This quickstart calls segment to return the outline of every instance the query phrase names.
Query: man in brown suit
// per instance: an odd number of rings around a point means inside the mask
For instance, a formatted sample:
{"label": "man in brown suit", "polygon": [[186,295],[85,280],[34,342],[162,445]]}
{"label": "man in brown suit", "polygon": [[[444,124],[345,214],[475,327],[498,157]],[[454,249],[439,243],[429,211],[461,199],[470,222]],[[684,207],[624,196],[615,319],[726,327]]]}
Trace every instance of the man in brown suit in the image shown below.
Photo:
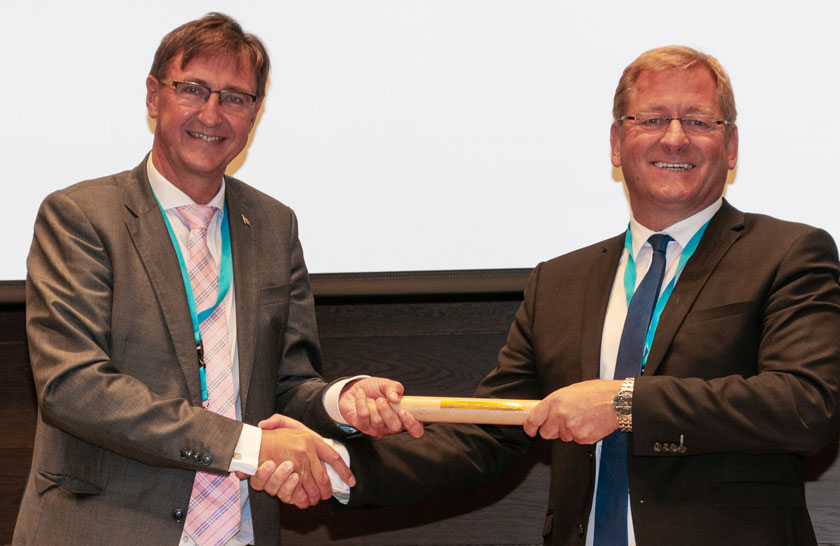
{"label": "man in brown suit", "polygon": [[[276,544],[280,541],[277,499],[229,476],[277,476],[292,485],[284,490],[290,503],[307,506],[334,493],[323,461],[350,485],[354,479],[339,453],[298,421],[327,436],[345,436],[336,422],[346,422],[364,432],[379,435],[398,430],[404,425],[385,402],[356,405],[353,384],[371,398],[399,399],[400,384],[379,378],[343,381],[328,387],[318,374],[321,364],[313,302],[294,213],[282,204],[224,173],[227,165],[243,150],[265,95],[269,61],[264,46],[226,15],[212,14],[177,28],[162,40],[146,83],[148,113],[156,122],[152,152],[133,170],[75,185],[46,197],[38,215],[27,268],[27,333],[39,407],[33,461],[13,539],[14,545],[77,545]],[[199,233],[195,244],[210,255],[201,262],[216,279],[211,284],[223,344],[212,344],[196,296],[205,287],[193,265],[193,232]],[[261,431],[255,424],[278,411],[292,428]],[[187,211],[208,211],[209,221],[202,231],[188,225]],[[225,498],[217,490],[199,489],[199,475],[230,487]],[[221,399],[222,388],[208,379],[215,361],[231,396]],[[207,410],[217,397],[231,414]],[[216,521],[224,525],[218,533],[197,530]],[[405,423],[413,434],[422,434],[422,426],[408,418]],[[201,520],[202,501],[212,501],[205,521]],[[184,528],[193,517],[196,532]]]}

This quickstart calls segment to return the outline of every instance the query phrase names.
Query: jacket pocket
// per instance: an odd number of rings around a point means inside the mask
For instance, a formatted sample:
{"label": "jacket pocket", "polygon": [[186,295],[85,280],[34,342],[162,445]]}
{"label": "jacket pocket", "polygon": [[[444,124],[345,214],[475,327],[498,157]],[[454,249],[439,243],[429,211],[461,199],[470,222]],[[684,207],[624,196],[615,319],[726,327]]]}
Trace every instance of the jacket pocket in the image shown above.
{"label": "jacket pocket", "polygon": [[102,487],[79,478],[71,476],[56,474],[43,471],[34,474],[34,481],[37,493],[40,495],[53,488],[57,488],[71,495],[78,496],[98,495],[103,492]]}
{"label": "jacket pocket", "polygon": [[699,322],[721,318],[746,314],[750,313],[754,306],[753,302],[748,301],[744,302],[739,302],[690,312],[686,316],[685,322],[690,323]]}

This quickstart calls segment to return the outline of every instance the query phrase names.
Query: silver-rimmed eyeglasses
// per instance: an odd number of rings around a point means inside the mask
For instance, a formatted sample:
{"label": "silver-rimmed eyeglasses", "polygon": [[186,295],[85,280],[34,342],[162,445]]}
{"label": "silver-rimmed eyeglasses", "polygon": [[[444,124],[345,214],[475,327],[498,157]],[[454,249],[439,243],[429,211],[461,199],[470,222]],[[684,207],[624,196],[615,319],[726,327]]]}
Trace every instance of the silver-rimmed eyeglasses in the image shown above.
{"label": "silver-rimmed eyeglasses", "polygon": [[179,101],[190,106],[201,108],[208,100],[211,94],[218,93],[220,107],[224,112],[234,115],[249,115],[258,97],[254,95],[239,91],[225,90],[216,90],[195,82],[160,79],[161,83],[173,87],[175,94]]}
{"label": "silver-rimmed eyeglasses", "polygon": [[716,120],[714,117],[705,115],[688,115],[680,117],[669,117],[665,116],[660,113],[641,113],[630,116],[622,116],[617,119],[616,122],[632,121],[634,126],[646,131],[654,133],[666,131],[672,121],[678,121],[686,133],[700,135],[709,133],[718,128],[730,126],[732,122],[725,120]]}

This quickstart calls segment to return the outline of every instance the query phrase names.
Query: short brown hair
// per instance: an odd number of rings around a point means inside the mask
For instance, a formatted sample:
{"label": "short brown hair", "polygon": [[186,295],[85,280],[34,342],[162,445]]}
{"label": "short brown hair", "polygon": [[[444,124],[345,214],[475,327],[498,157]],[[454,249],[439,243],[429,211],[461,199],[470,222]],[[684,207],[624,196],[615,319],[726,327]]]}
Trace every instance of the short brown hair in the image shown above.
{"label": "short brown hair", "polygon": [[179,53],[183,53],[181,64],[182,70],[193,58],[232,55],[239,59],[244,53],[250,59],[256,78],[256,97],[264,97],[270,65],[269,55],[263,43],[254,35],[245,33],[237,21],[224,14],[213,12],[201,18],[184,24],[170,32],[163,38],[155,54],[150,74],[159,80],[165,78],[171,62]]}
{"label": "short brown hair", "polygon": [[707,68],[715,79],[718,103],[722,114],[725,120],[734,122],[737,114],[735,106],[734,95],[729,77],[721,65],[714,57],[685,46],[667,46],[647,51],[626,67],[617,86],[614,98],[613,115],[614,119],[631,113],[625,111],[630,100],[630,96],[640,75],[644,71],[661,71],[674,68],[682,70],[686,70],[700,66]]}

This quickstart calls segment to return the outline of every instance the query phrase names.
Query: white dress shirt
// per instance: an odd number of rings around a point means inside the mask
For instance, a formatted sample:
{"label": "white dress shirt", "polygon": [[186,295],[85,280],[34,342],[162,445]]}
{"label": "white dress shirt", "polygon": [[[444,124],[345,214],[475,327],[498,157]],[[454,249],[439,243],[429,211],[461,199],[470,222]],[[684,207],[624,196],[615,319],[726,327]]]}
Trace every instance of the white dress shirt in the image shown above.
{"label": "white dress shirt", "polygon": [[[651,264],[653,251],[647,239],[655,233],[666,233],[674,240],[668,244],[666,251],[666,267],[661,290],[665,288],[672,279],[678,280],[680,274],[677,270],[682,253],[691,239],[698,231],[722,207],[722,197],[705,209],[659,232],[654,232],[640,224],[631,215],[630,228],[632,239],[632,249],[636,271],[636,288],[640,284]],[[602,333],[600,361],[600,377],[604,379],[613,379],[621,335],[627,313],[627,299],[624,286],[624,276],[628,260],[628,253],[626,248],[621,255],[611,292]],[[588,524],[586,546],[592,546],[594,538],[595,500],[594,495]],[[628,501],[628,546],[636,546],[630,504]],[[596,484],[598,479],[601,450],[601,441],[596,446]]]}
{"label": "white dress shirt", "polygon": [[[190,231],[176,207],[196,204],[191,198],[163,177],[155,167],[150,154],[147,164],[147,173],[152,189],[165,212],[179,245],[182,255],[186,257],[189,253],[187,246]],[[234,451],[237,456],[231,459],[229,470],[253,475],[258,467],[261,438],[261,429],[245,423]],[[235,289],[233,284],[222,302],[227,318],[228,339],[233,341],[230,345],[234,387],[236,394],[236,419],[242,421],[239,381],[239,365],[236,329]],[[222,179],[219,191],[207,204],[218,209],[210,221],[207,231],[207,243],[209,251],[218,267],[220,263],[222,243],[221,230],[222,216],[224,208],[225,183]],[[254,536],[249,499],[248,481],[243,479],[240,483],[241,505],[241,525],[239,533],[228,542],[226,546],[242,546],[253,544]],[[325,394],[325,404],[329,414],[338,422],[346,423],[338,410],[338,396],[345,383],[356,378],[351,378],[334,384]],[[333,484],[334,494],[344,502],[348,502],[344,496],[349,494],[349,487],[340,480],[330,466],[325,465]],[[327,442],[342,455],[349,466],[349,455],[342,445],[331,440]],[[186,534],[182,534],[180,545],[191,546],[195,543]]]}

